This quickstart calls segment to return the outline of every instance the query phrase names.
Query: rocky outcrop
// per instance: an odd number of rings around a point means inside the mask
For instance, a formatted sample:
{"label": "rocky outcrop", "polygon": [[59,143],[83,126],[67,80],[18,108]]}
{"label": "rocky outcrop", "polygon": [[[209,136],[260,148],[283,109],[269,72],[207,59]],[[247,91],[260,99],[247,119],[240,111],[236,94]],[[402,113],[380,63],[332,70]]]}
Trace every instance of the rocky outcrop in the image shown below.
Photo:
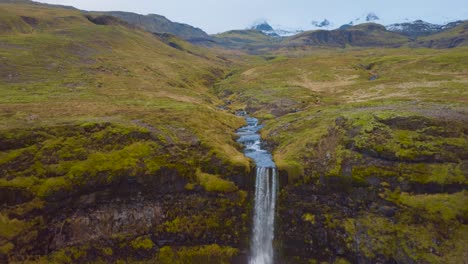
{"label": "rocky outcrop", "polygon": [[[335,126],[329,128],[328,133],[317,145],[309,146],[313,151],[304,155],[305,172],[302,179],[291,180],[283,187],[278,201],[277,224],[278,257],[281,263],[347,262],[356,263],[408,263],[437,262],[456,263],[464,258],[463,248],[467,219],[466,210],[467,170],[466,117],[454,111],[442,110],[436,113],[428,112],[421,109],[419,113],[393,115],[386,113],[374,113],[370,119],[360,112],[356,120],[340,117],[335,120]],[[366,123],[361,123],[360,118],[365,119]]]}
{"label": "rocky outcrop", "polygon": [[[232,165],[212,154],[208,156],[196,140],[191,144],[167,145],[175,143],[161,140],[162,135],[157,136],[158,131],[154,129],[127,127],[109,123],[87,123],[89,124],[38,128],[15,133],[11,130],[0,134],[3,149],[8,155],[0,165],[0,196],[2,203],[0,210],[0,260],[22,261],[28,258],[34,261],[59,262],[87,262],[100,260],[106,262],[120,260],[132,261],[159,258],[161,250],[184,248],[180,254],[194,247],[213,247],[228,256],[242,255],[247,247],[249,221],[249,187],[253,178],[247,168],[239,165]],[[223,178],[222,183],[234,186],[227,189],[213,188],[212,192],[198,181],[197,172],[212,173],[214,179]],[[52,168],[71,162],[75,165],[62,172],[52,172]],[[36,173],[34,177],[28,174],[31,166],[46,167],[43,174]],[[189,167],[185,162],[185,158],[194,158],[195,162]],[[3,231],[14,225],[18,227],[12,231]],[[158,149],[157,144],[165,145],[165,149]],[[182,148],[186,152],[181,156],[179,152]],[[164,157],[168,157],[172,160],[166,163]],[[204,252],[209,255],[221,253]],[[17,180],[27,179],[23,183]],[[152,166],[156,170],[148,170]]]}

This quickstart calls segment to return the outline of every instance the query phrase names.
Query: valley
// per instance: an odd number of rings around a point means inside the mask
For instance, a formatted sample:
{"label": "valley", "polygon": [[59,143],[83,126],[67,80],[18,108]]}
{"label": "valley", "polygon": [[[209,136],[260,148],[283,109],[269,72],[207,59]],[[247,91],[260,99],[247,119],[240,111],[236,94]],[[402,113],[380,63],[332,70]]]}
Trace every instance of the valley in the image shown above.
{"label": "valley", "polygon": [[[0,263],[248,263],[252,253],[257,207],[258,175],[266,175],[270,182],[265,183],[274,202],[263,209],[275,217],[266,229],[272,232],[264,251],[270,251],[275,263],[463,263],[467,261],[468,229],[468,42],[466,21],[446,30],[412,38],[371,23],[355,25],[345,30],[309,31],[282,38],[273,37],[256,30],[239,30],[211,35],[191,26],[172,22],[158,15],[136,16],[129,13],[102,13],[40,4],[28,1],[0,1]],[[246,126],[244,111],[251,117],[246,132],[256,140],[242,140],[241,128]],[[261,221],[272,220],[264,215]]]}

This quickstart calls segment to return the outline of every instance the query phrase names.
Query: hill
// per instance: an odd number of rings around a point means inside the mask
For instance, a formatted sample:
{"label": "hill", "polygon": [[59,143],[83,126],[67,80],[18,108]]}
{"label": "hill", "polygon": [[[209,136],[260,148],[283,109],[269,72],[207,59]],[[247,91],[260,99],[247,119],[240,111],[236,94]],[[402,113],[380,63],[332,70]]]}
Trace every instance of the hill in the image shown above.
{"label": "hill", "polygon": [[427,36],[435,34],[441,32],[445,30],[449,30],[464,22],[462,21],[458,21],[449,23],[445,25],[432,24],[421,20],[417,20],[413,22],[398,23],[390,25],[386,27],[389,31],[396,32],[414,39],[415,38],[423,36]]}
{"label": "hill", "polygon": [[202,30],[198,28],[193,27],[189,25],[175,22],[173,22],[162,16],[154,14],[146,15],[142,15],[134,13],[126,12],[119,12],[116,11],[112,12],[100,12],[106,14],[117,17],[129,23],[140,27],[150,32],[159,33],[169,33],[179,37],[188,41],[200,39],[210,39],[209,35]]}
{"label": "hill", "polygon": [[461,23],[456,27],[439,32],[439,33],[424,37],[420,37],[410,44],[411,47],[416,47],[439,48],[451,48],[464,46],[468,46],[468,21],[464,21],[466,22]]}
{"label": "hill", "polygon": [[305,32],[289,38],[282,42],[283,45],[288,46],[315,46],[338,47],[343,48],[347,46],[366,47],[375,47],[379,46],[384,47],[398,47],[404,45],[408,40],[407,38],[395,33],[387,31],[383,26],[371,23],[367,23],[347,28],[343,30],[336,30],[328,31],[322,30]]}
{"label": "hill", "polygon": [[283,185],[279,198],[277,239],[282,260],[296,259],[300,262],[318,262],[330,260],[369,263],[414,262],[443,263],[459,263],[465,258],[467,229],[466,224],[468,175],[467,100],[467,48],[425,49],[393,48],[287,50],[283,56],[277,56],[262,64],[245,67],[217,85],[216,92],[231,102],[233,108],[243,108],[264,121],[265,128],[262,134],[273,153]]}
{"label": "hill", "polygon": [[171,35],[157,35],[140,30],[121,20],[104,15],[84,14],[80,11],[39,5],[1,3],[0,9],[0,176],[0,262],[21,261],[26,257],[36,262],[110,261],[119,259],[127,261],[165,257],[156,254],[164,244],[167,254],[174,246],[186,253],[206,254],[216,252],[219,258],[230,258],[240,247],[248,220],[246,193],[250,164],[239,150],[234,140],[234,132],[244,121],[216,107],[223,103],[210,92],[211,85],[226,75],[233,61],[219,54],[192,45]]}
{"label": "hill", "polygon": [[241,50],[253,53],[258,53],[264,51],[269,48],[275,46],[275,44],[279,42],[279,39],[273,36],[268,35],[260,31],[256,30],[232,30],[224,33],[213,35],[213,44],[219,46],[230,49],[234,49]]}

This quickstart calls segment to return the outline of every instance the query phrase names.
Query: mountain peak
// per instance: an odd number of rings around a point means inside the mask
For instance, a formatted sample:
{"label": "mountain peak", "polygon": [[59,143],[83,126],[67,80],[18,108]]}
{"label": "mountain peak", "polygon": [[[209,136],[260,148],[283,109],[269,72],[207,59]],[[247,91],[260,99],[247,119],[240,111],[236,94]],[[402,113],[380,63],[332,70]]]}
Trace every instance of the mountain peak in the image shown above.
{"label": "mountain peak", "polygon": [[320,22],[318,21],[312,21],[311,24],[316,27],[321,28],[326,28],[330,26],[331,26],[331,22],[327,19],[324,19],[324,20]]}
{"label": "mountain peak", "polygon": [[299,33],[304,31],[298,29],[286,28],[279,25],[272,26],[266,21],[262,20],[262,21],[254,23],[249,29],[259,31],[269,36],[276,37],[282,37],[291,36]]}
{"label": "mountain peak", "polygon": [[376,21],[381,19],[375,14],[376,13],[371,12],[367,14],[366,19],[367,22],[371,22]]}
{"label": "mountain peak", "polygon": [[274,31],[273,27],[272,27],[267,23],[269,22],[264,21],[253,25],[251,28],[252,30],[263,31],[261,32],[268,31]]}
{"label": "mountain peak", "polygon": [[442,31],[451,29],[463,23],[463,21],[457,21],[448,23],[444,25],[434,24],[419,19],[412,22],[397,23],[386,26],[387,30],[399,33],[412,38],[416,38],[422,36],[427,36],[433,34],[438,33]]}

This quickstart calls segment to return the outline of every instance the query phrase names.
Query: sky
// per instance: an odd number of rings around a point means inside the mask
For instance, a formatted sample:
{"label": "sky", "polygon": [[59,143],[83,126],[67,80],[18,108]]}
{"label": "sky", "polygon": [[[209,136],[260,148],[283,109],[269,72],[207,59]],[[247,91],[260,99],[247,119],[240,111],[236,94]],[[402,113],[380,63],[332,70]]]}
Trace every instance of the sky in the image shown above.
{"label": "sky", "polygon": [[147,14],[152,13],[162,15],[173,21],[189,24],[202,29],[211,34],[218,33],[234,29],[244,29],[259,21],[264,20],[274,26],[279,25],[286,28],[307,30],[311,28],[311,21],[320,21],[326,18],[337,27],[347,23],[370,12],[377,14],[385,25],[397,22],[402,22],[406,19],[412,20],[421,19],[433,23],[443,23],[461,19],[468,19],[468,5],[466,0],[394,0],[390,1],[380,0],[245,0],[113,0],[38,0],[45,3],[68,5],[81,9],[92,11],[126,11]]}

